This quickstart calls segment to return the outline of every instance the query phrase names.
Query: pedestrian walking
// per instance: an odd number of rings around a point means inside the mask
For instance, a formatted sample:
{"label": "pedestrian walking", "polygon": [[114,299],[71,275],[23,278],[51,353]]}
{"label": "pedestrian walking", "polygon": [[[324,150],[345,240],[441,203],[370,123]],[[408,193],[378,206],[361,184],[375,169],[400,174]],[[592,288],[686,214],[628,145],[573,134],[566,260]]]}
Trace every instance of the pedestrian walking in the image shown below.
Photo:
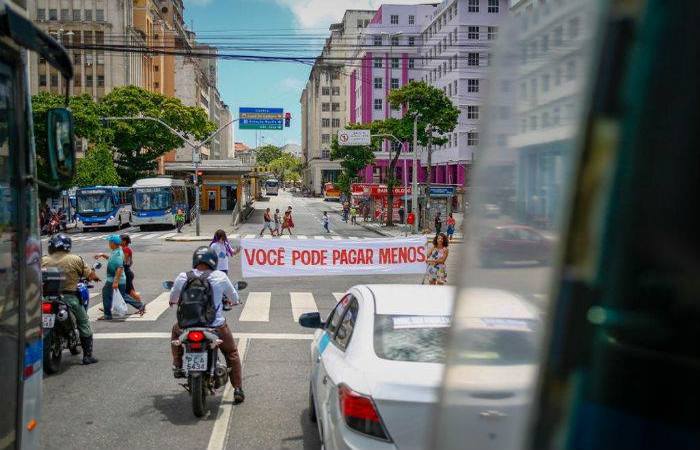
{"label": "pedestrian walking", "polygon": [[453,236],[455,231],[456,221],[453,217],[453,213],[449,213],[446,223],[447,225],[447,232],[448,240],[452,242]]}
{"label": "pedestrian walking", "polygon": [[433,240],[433,244],[427,253],[428,257],[426,261],[428,265],[427,270],[427,277],[430,285],[444,285],[447,281],[446,261],[449,253],[448,248],[448,239],[444,233],[438,233]]}
{"label": "pedestrian walking", "polygon": [[379,223],[381,223],[382,220],[381,220],[383,212],[381,206],[380,206],[375,210],[374,219],[375,221]]}
{"label": "pedestrian walking", "polygon": [[270,214],[270,208],[266,208],[266,210],[264,214],[264,223],[263,227],[260,232],[260,236],[264,236],[263,235],[266,229],[269,230],[271,235],[275,235],[274,234],[272,226],[272,218]]}
{"label": "pedestrian walking", "polygon": [[363,221],[365,222],[369,221],[370,209],[368,204],[366,203],[365,203],[362,208],[363,216]]}
{"label": "pedestrian walking", "polygon": [[175,218],[177,230],[178,233],[181,233],[182,227],[184,226],[185,220],[185,216],[184,212],[182,208],[178,208],[177,212],[176,213]]}
{"label": "pedestrian walking", "polygon": [[343,204],[343,221],[347,223],[348,221],[348,219],[350,207],[349,203],[346,200]]}
{"label": "pedestrian walking", "polygon": [[[218,260],[216,269],[224,273],[228,276],[229,268],[229,258],[237,255],[240,251],[240,247],[232,247],[224,230],[220,229],[215,232],[215,233],[210,243],[209,248],[216,253]],[[224,296],[223,303],[223,309],[227,311],[237,304],[239,304]]]}
{"label": "pedestrian walking", "polygon": [[280,234],[281,222],[282,218],[281,217],[280,211],[277,207],[273,216],[275,230],[274,228],[274,235],[279,236]]}
{"label": "pedestrian walking", "polygon": [[284,213],[282,221],[282,229],[280,235],[282,235],[283,234],[286,229],[291,237],[292,234],[292,229],[294,225],[293,222],[291,214],[291,207]]}
{"label": "pedestrian walking", "polygon": [[103,311],[104,315],[97,320],[112,320],[112,302],[114,290],[118,290],[125,302],[138,310],[138,314],[143,315],[145,312],[145,305],[141,302],[136,301],[126,292],[126,276],[124,270],[124,253],[121,247],[121,236],[114,234],[107,237],[108,245],[111,251],[109,255],[105,253],[96,254],[95,259],[103,258],[107,260],[107,265],[105,283],[102,290]]}
{"label": "pedestrian walking", "polygon": [[399,219],[401,224],[404,224],[405,212],[405,211],[402,205],[401,205],[398,210]]}
{"label": "pedestrian walking", "polygon": [[350,207],[350,213],[351,221],[352,225],[357,225],[357,218],[358,212],[356,204]]}
{"label": "pedestrian walking", "polygon": [[330,233],[329,224],[329,219],[328,215],[326,211],[324,211],[322,219],[323,226],[327,233]]}
{"label": "pedestrian walking", "polygon": [[135,289],[133,282],[135,276],[132,269],[133,263],[133,251],[130,246],[131,240],[130,236],[127,234],[120,235],[122,251],[124,252],[124,271],[126,278],[126,292],[133,298],[138,301],[141,301],[141,296]]}
{"label": "pedestrian walking", "polygon": [[434,226],[436,234],[436,236],[440,234],[441,232],[442,224],[441,213],[438,211],[436,214],[434,221]]}

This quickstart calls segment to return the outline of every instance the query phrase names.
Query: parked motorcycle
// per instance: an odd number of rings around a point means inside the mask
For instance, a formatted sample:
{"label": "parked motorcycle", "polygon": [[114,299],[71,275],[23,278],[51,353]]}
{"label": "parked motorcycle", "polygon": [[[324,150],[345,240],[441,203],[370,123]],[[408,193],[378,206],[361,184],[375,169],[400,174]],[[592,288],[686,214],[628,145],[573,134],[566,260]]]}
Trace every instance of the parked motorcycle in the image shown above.
{"label": "parked motorcycle", "polygon": [[[197,327],[183,329],[181,335],[171,343],[177,346],[184,346],[183,365],[186,375],[187,382],[181,385],[191,394],[193,412],[196,417],[203,417],[207,411],[207,396],[216,394],[216,390],[227,384],[230,370],[227,366],[224,358],[217,349],[222,342],[213,328]],[[248,286],[243,280],[234,284],[239,292]],[[172,289],[173,281],[167,281],[162,284],[167,289]]]}
{"label": "parked motorcycle", "polygon": [[[63,297],[63,284],[65,280],[64,274],[57,268],[42,269],[42,290],[43,294],[42,309],[43,353],[43,366],[46,374],[55,374],[60,368],[63,351],[67,349],[73,355],[80,354],[80,339],[77,327],[77,321]],[[93,287],[85,280],[81,280],[78,286],[78,297],[86,311],[89,298],[89,287]],[[95,262],[92,267],[96,270],[102,267],[101,262]]]}

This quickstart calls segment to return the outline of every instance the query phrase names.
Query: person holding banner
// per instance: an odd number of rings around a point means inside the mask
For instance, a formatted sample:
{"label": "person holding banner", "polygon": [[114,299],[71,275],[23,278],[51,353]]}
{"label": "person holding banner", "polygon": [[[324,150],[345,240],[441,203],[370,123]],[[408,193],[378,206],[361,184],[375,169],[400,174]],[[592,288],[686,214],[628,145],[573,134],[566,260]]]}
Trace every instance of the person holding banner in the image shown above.
{"label": "person holding banner", "polygon": [[426,261],[428,265],[427,274],[429,284],[434,285],[444,285],[447,281],[446,261],[449,253],[448,248],[448,239],[444,233],[438,233],[433,240],[433,244],[427,253],[428,257]]}

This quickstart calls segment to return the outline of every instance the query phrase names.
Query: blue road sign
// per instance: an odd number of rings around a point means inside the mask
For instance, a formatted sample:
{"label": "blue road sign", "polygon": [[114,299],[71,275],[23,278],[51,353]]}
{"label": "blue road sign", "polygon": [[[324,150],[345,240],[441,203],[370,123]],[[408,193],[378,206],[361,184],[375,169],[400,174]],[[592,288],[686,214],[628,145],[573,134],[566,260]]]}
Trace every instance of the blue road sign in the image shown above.
{"label": "blue road sign", "polygon": [[239,110],[239,129],[246,130],[282,130],[284,127],[284,113],[283,108],[259,108],[241,107]]}

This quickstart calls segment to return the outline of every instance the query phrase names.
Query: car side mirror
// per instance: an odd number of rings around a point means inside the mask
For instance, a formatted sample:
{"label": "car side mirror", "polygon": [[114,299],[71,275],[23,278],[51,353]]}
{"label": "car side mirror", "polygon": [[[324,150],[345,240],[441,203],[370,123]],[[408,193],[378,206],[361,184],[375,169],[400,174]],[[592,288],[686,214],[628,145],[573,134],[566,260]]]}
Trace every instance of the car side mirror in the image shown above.
{"label": "car side mirror", "polygon": [[162,284],[163,288],[168,289],[172,289],[174,285],[174,282],[172,281],[164,281]]}
{"label": "car side mirror", "polygon": [[247,288],[248,284],[246,281],[237,281],[235,285],[237,291],[238,290],[243,290]]}
{"label": "car side mirror", "polygon": [[74,126],[72,113],[67,108],[55,108],[49,110],[47,116],[47,137],[48,151],[51,175],[54,181],[68,182],[73,178],[75,171],[75,145]]}
{"label": "car side mirror", "polygon": [[299,325],[306,328],[322,328],[325,324],[321,321],[320,312],[308,312],[310,313],[305,313],[300,316],[298,320]]}

